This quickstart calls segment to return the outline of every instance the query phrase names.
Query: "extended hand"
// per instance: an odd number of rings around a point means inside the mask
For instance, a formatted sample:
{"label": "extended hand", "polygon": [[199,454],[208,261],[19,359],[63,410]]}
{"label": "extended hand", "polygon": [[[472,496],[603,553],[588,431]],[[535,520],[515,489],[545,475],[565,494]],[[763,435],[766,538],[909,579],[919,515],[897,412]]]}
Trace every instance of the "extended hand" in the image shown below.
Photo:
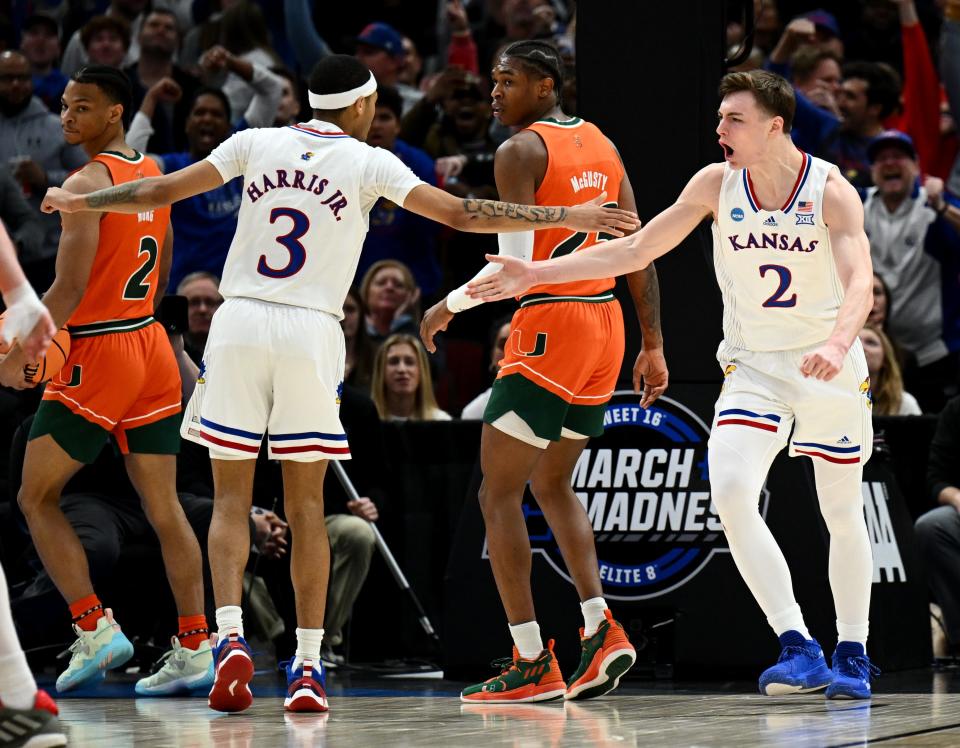
{"label": "extended hand", "polygon": [[348,501],[346,505],[349,511],[353,514],[361,518],[374,523],[379,517],[378,509],[372,500],[367,497],[361,497],[354,501]]}
{"label": "extended hand", "polygon": [[51,187],[47,191],[41,205],[42,212],[47,213],[52,213],[58,211],[65,213],[71,213],[76,212],[81,209],[74,203],[75,194],[57,187]]}
{"label": "extended hand", "polygon": [[633,377],[634,391],[639,394],[642,390],[643,394],[640,404],[642,408],[646,408],[653,404],[667,389],[669,378],[669,374],[662,348],[643,349],[638,355],[633,370]]}
{"label": "extended hand", "polygon": [[503,265],[497,272],[469,282],[467,286],[467,296],[489,302],[508,299],[519,295],[537,283],[535,268],[535,264],[505,255],[498,255],[486,254],[486,260]]}
{"label": "extended hand", "polygon": [[806,354],[802,357],[800,369],[804,376],[828,381],[832,379],[841,371],[846,352],[839,344],[829,342]]}
{"label": "extended hand", "polygon": [[602,192],[599,196],[585,203],[567,208],[567,216],[563,223],[565,227],[577,231],[589,233],[598,232],[606,233],[618,237],[624,236],[624,232],[637,229],[641,224],[637,214],[623,209],[602,207],[607,197],[607,192]]}
{"label": "extended hand", "polygon": [[449,323],[454,318],[454,313],[449,310],[446,303],[446,298],[443,298],[428,310],[425,314],[420,327],[420,336],[426,349],[431,353],[436,353],[436,345],[434,342],[434,336],[440,331],[445,331]]}

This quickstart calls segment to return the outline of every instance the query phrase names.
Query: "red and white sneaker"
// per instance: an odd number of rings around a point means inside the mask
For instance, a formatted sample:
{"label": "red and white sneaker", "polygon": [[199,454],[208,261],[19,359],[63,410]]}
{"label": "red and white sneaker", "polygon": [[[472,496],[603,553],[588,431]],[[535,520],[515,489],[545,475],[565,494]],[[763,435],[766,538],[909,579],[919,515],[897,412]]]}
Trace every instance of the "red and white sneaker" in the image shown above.
{"label": "red and white sneaker", "polygon": [[220,712],[237,712],[245,710],[251,706],[253,699],[249,684],[254,675],[254,665],[249,647],[243,638],[235,635],[230,635],[217,645],[213,654],[215,666],[215,681],[207,699],[209,707]]}
{"label": "red and white sneaker", "polygon": [[284,663],[287,676],[288,688],[287,695],[284,702],[285,710],[293,712],[327,712],[329,708],[325,691],[325,674],[322,663],[318,661],[304,660],[301,666],[294,670],[293,665],[294,659]]}

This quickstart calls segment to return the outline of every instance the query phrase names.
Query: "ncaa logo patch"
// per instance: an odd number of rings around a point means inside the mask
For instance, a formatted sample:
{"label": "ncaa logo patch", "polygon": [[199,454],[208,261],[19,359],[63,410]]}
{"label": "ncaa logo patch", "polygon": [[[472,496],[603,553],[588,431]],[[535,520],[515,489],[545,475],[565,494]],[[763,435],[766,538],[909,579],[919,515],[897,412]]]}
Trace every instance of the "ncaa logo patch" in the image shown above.
{"label": "ncaa logo patch", "polygon": [[[615,600],[641,600],[657,597],[681,587],[700,572],[716,553],[730,553],[719,518],[711,501],[707,460],[708,425],[681,402],[663,396],[649,409],[640,408],[637,396],[630,390],[617,391],[605,410],[604,435],[591,439],[574,469],[572,487],[584,507],[593,529],[604,596]],[[545,559],[555,572],[572,584],[556,542],[532,494],[524,497],[523,512],[533,552]],[[769,495],[765,487],[760,499],[760,512],[765,518]],[[488,558],[485,542],[482,558]]]}
{"label": "ncaa logo patch", "polygon": [[738,207],[731,210],[730,216],[733,221],[739,222],[744,219],[744,211]]}

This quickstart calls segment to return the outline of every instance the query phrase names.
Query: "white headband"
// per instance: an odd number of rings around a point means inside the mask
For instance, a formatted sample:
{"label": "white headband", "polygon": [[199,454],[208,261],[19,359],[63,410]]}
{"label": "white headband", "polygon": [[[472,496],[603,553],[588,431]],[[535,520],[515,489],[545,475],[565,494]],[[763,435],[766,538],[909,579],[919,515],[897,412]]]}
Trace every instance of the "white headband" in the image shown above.
{"label": "white headband", "polygon": [[368,96],[378,89],[375,76],[371,73],[369,79],[360,86],[344,92],[321,95],[309,90],[308,95],[309,103],[312,109],[326,111],[342,109],[351,105],[359,98]]}

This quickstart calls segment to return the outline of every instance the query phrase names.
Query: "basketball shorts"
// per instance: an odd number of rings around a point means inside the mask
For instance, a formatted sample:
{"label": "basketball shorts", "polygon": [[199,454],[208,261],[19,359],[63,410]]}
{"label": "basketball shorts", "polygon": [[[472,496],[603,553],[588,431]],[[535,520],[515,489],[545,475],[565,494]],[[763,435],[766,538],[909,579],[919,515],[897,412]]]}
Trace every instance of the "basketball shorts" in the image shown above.
{"label": "basketball shorts", "polygon": [[349,459],[350,454],[346,436],[339,419],[339,404],[343,383],[345,348],[339,320],[324,311],[242,298],[228,298],[214,315],[202,361],[198,382],[185,414],[180,435],[209,448],[212,459],[255,459],[266,435],[270,458],[305,462],[327,459]]}
{"label": "basketball shorts", "polygon": [[29,435],[31,439],[48,434],[76,461],[93,463],[109,436],[114,437],[122,453],[175,454],[179,452],[179,430],[181,406],[181,381],[175,356],[163,326],[149,317],[122,322],[142,324],[138,329],[116,332],[118,321],[71,327],[71,353],[60,372],[48,382]]}
{"label": "basketball shorts", "polygon": [[484,414],[484,422],[522,441],[543,448],[562,438],[583,439],[603,433],[605,406],[616,388],[624,352],[624,324],[620,305],[611,291],[588,297],[557,297],[544,294],[534,294],[521,299],[521,308],[514,314],[504,356]]}
{"label": "basketball shorts", "polygon": [[819,346],[784,351],[758,352],[737,349],[722,342],[718,352],[718,360],[724,371],[724,384],[716,405],[712,432],[715,436],[722,430],[728,443],[735,428],[765,431],[785,445],[789,442],[789,455],[806,456],[836,464],[863,465],[872,453],[873,433],[871,415],[872,400],[867,364],[858,338],[850,348],[840,373],[830,381],[804,377],[800,370],[803,355]]}

